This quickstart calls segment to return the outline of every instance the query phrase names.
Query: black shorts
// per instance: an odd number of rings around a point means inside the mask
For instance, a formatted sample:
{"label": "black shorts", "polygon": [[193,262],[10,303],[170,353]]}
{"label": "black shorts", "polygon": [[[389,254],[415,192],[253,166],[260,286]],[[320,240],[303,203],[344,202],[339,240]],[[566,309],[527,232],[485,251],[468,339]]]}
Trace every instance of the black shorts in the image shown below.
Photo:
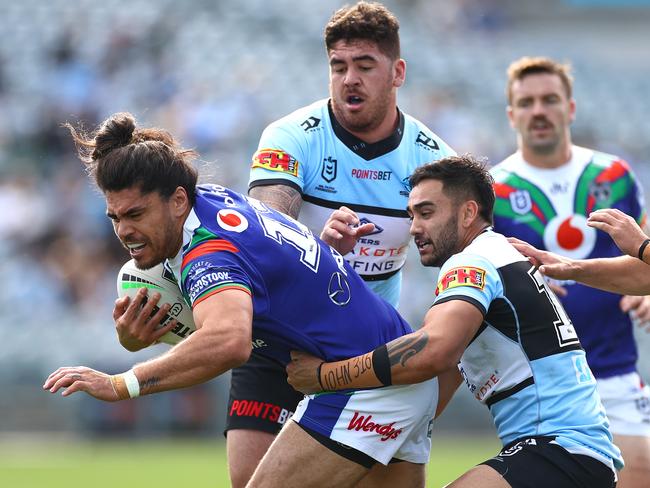
{"label": "black shorts", "polygon": [[232,370],[230,394],[225,430],[226,436],[228,430],[237,429],[257,430],[277,434],[285,423],[294,412],[297,405],[304,395],[291,387],[287,381],[287,376],[284,366],[275,361],[256,354],[251,354],[249,361],[244,365]]}
{"label": "black shorts", "polygon": [[545,488],[549,487],[558,488],[612,488],[616,486],[615,474],[608,466],[594,458],[584,455],[570,453],[560,446],[552,442],[555,437],[531,437],[515,441],[504,447],[498,455],[482,463],[491,467],[501,474],[506,481],[514,488]]}

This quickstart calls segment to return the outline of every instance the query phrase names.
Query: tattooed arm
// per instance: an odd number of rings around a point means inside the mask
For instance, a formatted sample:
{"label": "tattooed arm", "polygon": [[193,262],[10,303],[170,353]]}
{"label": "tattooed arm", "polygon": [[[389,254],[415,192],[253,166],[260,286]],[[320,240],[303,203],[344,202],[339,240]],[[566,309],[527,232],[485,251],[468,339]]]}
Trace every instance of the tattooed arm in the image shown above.
{"label": "tattooed arm", "polygon": [[302,197],[299,191],[292,186],[279,184],[256,186],[249,189],[249,195],[254,198],[261,201],[271,207],[296,219],[298,218],[302,202]]}
{"label": "tattooed arm", "polygon": [[431,308],[425,317],[424,324],[421,329],[392,341],[368,353],[350,359],[329,363],[325,363],[302,354],[292,354],[293,361],[287,368],[290,384],[295,388],[305,393],[312,393],[317,391],[375,387],[393,384],[408,384],[421,382],[438,375],[456,366],[463,352],[478,330],[483,321],[483,316],[480,310],[473,305],[463,300],[451,300]]}

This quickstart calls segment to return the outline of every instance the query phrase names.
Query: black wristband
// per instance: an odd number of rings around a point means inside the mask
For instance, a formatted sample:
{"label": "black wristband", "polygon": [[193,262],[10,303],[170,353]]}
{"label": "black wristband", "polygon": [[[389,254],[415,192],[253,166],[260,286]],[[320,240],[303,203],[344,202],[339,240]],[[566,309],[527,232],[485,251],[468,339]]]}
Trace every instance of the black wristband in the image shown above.
{"label": "black wristband", "polygon": [[642,262],[643,260],[643,255],[646,248],[650,243],[650,239],[646,239],[640,246],[638,252],[638,257]]}
{"label": "black wristband", "polygon": [[373,351],[372,358],[372,363],[375,375],[384,386],[390,386],[392,383],[392,376],[390,363],[386,345],[384,344]]}
{"label": "black wristband", "polygon": [[322,361],[318,366],[317,370],[317,374],[318,382],[322,391],[327,391],[323,386],[321,379],[321,371],[322,365],[326,362]]}

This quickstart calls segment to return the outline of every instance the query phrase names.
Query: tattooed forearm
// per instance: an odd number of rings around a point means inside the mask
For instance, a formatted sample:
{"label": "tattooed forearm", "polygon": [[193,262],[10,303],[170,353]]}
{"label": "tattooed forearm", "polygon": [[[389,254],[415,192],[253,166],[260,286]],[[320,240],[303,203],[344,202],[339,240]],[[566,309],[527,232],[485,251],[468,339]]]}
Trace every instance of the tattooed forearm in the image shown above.
{"label": "tattooed forearm", "polygon": [[352,381],[350,370],[352,360],[351,360],[337,362],[330,365],[333,366],[323,373],[321,378],[322,386],[327,390],[334,390],[343,389],[349,386]]}
{"label": "tattooed forearm", "polygon": [[300,192],[294,188],[287,185],[268,185],[252,187],[249,191],[249,195],[254,198],[261,201],[271,207],[292,217],[297,219],[300,211],[302,200]]}
{"label": "tattooed forearm", "polygon": [[[346,360],[322,364],[320,380],[322,387],[326,390],[336,390],[352,388],[366,388],[390,385],[390,373],[387,381],[384,377],[385,375],[375,369],[384,363],[391,368],[396,365],[406,366],[407,361],[424,349],[429,339],[428,333],[420,331],[397,339],[386,345],[366,354]],[[376,364],[373,358],[375,354],[381,354],[382,347],[384,356],[389,358],[382,363],[379,359]]]}
{"label": "tattooed forearm", "polygon": [[409,359],[423,350],[427,343],[429,338],[427,332],[417,332],[394,340],[387,344],[388,355],[391,367],[398,364],[404,367]]}
{"label": "tattooed forearm", "polygon": [[354,358],[351,360],[353,373],[354,378],[357,378],[364,373],[372,369],[372,354],[365,354],[365,355]]}
{"label": "tattooed forearm", "polygon": [[140,391],[143,393],[147,393],[147,389],[154,387],[160,382],[160,378],[156,377],[152,377],[140,381]]}

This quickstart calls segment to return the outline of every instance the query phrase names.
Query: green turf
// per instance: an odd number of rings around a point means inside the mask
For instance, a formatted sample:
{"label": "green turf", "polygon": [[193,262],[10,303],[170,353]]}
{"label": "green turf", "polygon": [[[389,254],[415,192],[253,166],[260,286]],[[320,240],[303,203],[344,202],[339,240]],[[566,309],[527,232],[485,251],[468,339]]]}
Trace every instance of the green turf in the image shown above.
{"label": "green turf", "polygon": [[[76,442],[49,440],[45,438],[28,442],[0,441],[0,487],[15,488],[149,488],[204,488],[229,487],[224,444],[220,442],[189,441],[185,440]],[[435,441],[429,466],[428,487],[439,487],[450,481],[475,464],[496,453],[498,446],[497,439],[473,438],[450,439],[446,438]]]}

